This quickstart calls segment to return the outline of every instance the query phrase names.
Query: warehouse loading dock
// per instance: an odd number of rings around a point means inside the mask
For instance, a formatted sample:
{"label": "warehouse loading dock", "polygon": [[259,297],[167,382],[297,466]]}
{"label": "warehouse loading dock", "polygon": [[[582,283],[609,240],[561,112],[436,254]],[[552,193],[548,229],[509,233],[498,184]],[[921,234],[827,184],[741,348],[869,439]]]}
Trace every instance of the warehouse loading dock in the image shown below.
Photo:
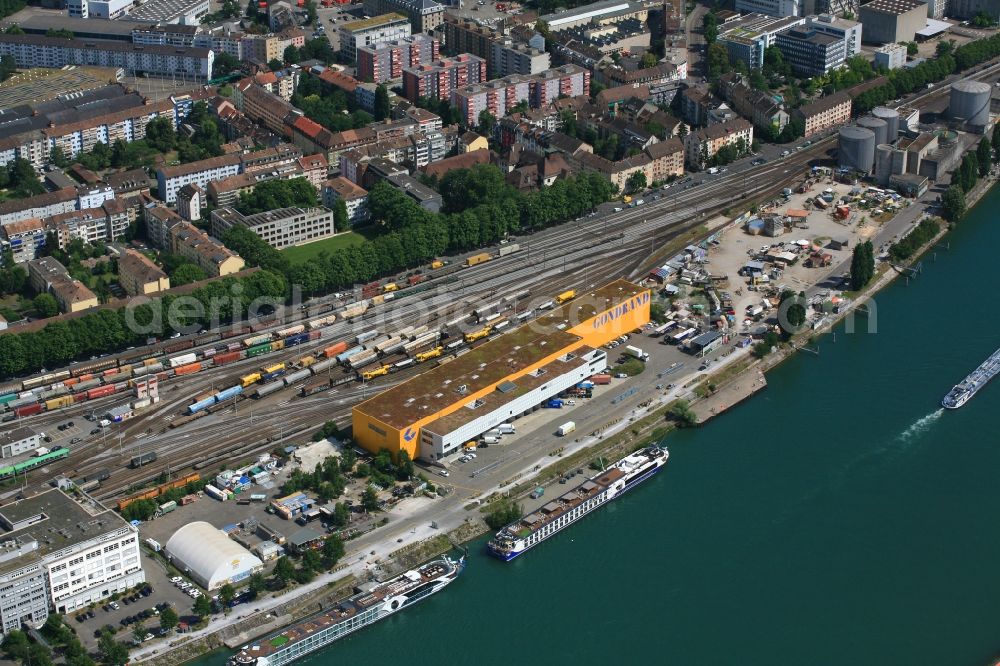
{"label": "warehouse loading dock", "polygon": [[463,443],[512,418],[530,412],[555,395],[607,367],[607,358],[600,346],[649,322],[650,291],[623,279],[592,291],[581,293],[572,300],[526,324],[356,406],[353,410],[353,430],[356,441],[373,453],[385,448],[395,454],[405,449],[412,458],[438,460],[460,451]]}

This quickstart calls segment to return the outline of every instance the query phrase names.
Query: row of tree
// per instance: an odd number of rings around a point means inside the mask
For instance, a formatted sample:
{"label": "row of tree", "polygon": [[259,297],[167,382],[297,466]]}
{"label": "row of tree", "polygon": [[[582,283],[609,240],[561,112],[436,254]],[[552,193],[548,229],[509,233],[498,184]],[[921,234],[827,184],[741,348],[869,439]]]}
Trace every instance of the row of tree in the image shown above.
{"label": "row of tree", "polygon": [[13,198],[24,198],[43,193],[45,190],[38,178],[33,166],[27,159],[17,158],[4,167],[0,167],[0,189],[6,189]]}
{"label": "row of tree", "polygon": [[237,321],[246,316],[248,307],[258,298],[284,301],[289,287],[282,275],[263,270],[242,278],[229,277],[214,281],[184,296],[185,300],[192,298],[201,304],[201,313],[193,312],[192,308],[173,305],[178,297],[169,294],[135,308],[105,309],[65,321],[52,322],[38,332],[10,333],[0,336],[0,377],[5,378],[36,372],[44,368],[61,367],[76,359],[118,351],[127,346],[142,345],[148,337],[165,338],[174,331],[190,327],[195,328],[212,323],[214,303],[219,322]]}
{"label": "row of tree", "polygon": [[912,256],[922,247],[935,237],[940,230],[940,224],[932,218],[927,217],[922,220],[913,231],[904,238],[891,246],[889,253],[894,260],[900,261],[908,259]]}
{"label": "row of tree", "polygon": [[859,291],[867,285],[874,275],[875,267],[874,249],[871,241],[866,241],[856,245],[853,252],[850,274],[851,289],[855,291]]}

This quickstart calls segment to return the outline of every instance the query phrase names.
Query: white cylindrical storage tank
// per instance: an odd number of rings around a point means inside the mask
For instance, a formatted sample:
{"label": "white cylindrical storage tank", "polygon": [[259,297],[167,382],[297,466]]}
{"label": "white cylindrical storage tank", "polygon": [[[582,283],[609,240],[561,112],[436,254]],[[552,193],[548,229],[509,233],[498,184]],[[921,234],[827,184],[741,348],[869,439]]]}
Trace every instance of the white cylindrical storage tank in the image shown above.
{"label": "white cylindrical storage tank", "polygon": [[872,109],[872,115],[886,122],[888,135],[886,143],[894,143],[898,137],[900,129],[900,116],[897,110],[882,106]]}
{"label": "white cylindrical storage tank", "polygon": [[893,151],[892,146],[885,144],[878,144],[875,149],[875,153],[874,176],[876,181],[880,186],[884,186],[888,184],[892,173],[892,155]]}
{"label": "white cylindrical storage tank", "polygon": [[867,128],[852,125],[841,128],[839,133],[838,154],[839,167],[851,169],[864,173],[870,173],[872,169],[874,160],[875,138],[874,132]]}
{"label": "white cylindrical storage tank", "polygon": [[962,120],[971,126],[984,127],[989,123],[989,117],[991,88],[989,84],[977,81],[958,81],[951,86],[949,113],[953,119]]}
{"label": "white cylindrical storage tank", "polygon": [[888,125],[884,120],[871,116],[865,116],[857,120],[858,126],[869,129],[874,133],[876,145],[889,143],[888,134]]}

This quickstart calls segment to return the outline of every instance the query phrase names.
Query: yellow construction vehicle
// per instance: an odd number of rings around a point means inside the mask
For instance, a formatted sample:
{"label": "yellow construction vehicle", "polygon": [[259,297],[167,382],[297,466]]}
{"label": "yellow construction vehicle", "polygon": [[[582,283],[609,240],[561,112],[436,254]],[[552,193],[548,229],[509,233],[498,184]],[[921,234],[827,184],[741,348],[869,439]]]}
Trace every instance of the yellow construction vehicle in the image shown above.
{"label": "yellow construction vehicle", "polygon": [[466,343],[471,343],[475,341],[483,338],[489,335],[491,330],[491,326],[487,326],[483,328],[476,331],[471,332],[464,335],[464,339]]}
{"label": "yellow construction vehicle", "polygon": [[363,379],[367,381],[379,376],[387,375],[389,372],[390,366],[386,365],[383,365],[376,369],[363,372],[362,375]]}
{"label": "yellow construction vehicle", "polygon": [[438,357],[442,355],[443,351],[443,347],[439,347],[420,353],[416,354],[415,358],[417,362],[422,362],[432,358]]}

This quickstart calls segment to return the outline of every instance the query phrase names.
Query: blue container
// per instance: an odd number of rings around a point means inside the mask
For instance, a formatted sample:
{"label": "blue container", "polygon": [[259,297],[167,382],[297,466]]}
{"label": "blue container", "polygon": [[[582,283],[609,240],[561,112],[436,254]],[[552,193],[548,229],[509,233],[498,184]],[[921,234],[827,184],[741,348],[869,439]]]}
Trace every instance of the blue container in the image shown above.
{"label": "blue container", "polygon": [[347,350],[340,354],[336,356],[337,363],[344,363],[347,359],[356,354],[362,351],[364,351],[364,347],[360,346],[360,345],[353,348]]}
{"label": "blue container", "polygon": [[301,334],[295,335],[285,338],[285,347],[297,345],[309,341],[309,333],[303,333]]}
{"label": "blue container", "polygon": [[215,396],[197,402],[192,404],[187,408],[189,414],[194,414],[215,404]]}
{"label": "blue container", "polygon": [[242,393],[244,388],[240,385],[236,385],[220,392],[215,395],[214,398],[217,402],[221,402],[231,398]]}

